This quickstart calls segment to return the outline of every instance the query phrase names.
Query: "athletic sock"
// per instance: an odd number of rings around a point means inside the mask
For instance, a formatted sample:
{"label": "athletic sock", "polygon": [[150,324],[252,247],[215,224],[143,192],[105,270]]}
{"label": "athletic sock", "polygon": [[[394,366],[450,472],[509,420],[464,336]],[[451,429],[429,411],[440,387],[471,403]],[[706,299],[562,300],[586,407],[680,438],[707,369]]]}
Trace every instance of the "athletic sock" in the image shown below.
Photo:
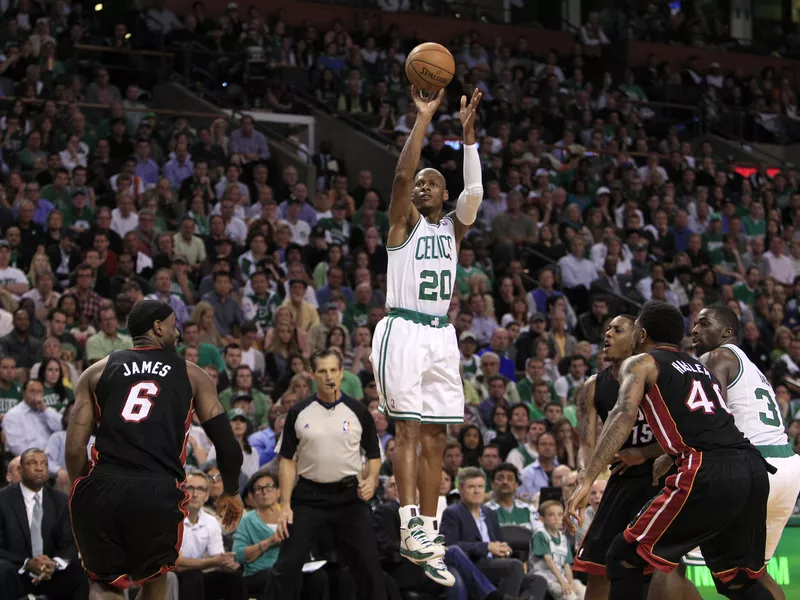
{"label": "athletic sock", "polygon": [[409,521],[413,518],[419,518],[420,516],[418,507],[415,505],[400,506],[399,512],[401,528],[407,528]]}
{"label": "athletic sock", "polygon": [[435,539],[439,533],[439,525],[437,517],[431,517],[423,515],[421,517],[423,521],[423,527],[426,534],[431,541]]}

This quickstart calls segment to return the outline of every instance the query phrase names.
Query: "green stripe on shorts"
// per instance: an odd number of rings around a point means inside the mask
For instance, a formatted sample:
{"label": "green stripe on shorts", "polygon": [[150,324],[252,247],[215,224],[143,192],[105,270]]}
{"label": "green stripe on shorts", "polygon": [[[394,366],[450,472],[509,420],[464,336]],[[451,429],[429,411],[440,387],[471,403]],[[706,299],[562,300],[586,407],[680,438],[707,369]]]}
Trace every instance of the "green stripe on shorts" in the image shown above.
{"label": "green stripe on shorts", "polygon": [[379,383],[381,394],[387,404],[389,399],[387,394],[385,377],[387,349],[391,330],[395,317],[390,317],[380,343],[379,354],[381,363],[380,366]]}

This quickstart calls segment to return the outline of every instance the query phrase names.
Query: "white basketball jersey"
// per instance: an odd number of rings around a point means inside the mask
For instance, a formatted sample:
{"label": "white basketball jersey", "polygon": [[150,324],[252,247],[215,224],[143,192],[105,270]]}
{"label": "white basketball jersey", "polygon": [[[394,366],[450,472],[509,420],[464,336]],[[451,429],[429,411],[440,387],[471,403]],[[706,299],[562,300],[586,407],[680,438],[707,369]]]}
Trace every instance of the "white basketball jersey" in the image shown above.
{"label": "white basketball jersey", "polygon": [[732,344],[725,344],[721,347],[728,349],[735,354],[739,361],[740,369],[739,376],[727,386],[727,405],[734,417],[736,425],[754,446],[786,445],[788,440],[780,410],[775,398],[775,393],[769,381],[749,359],[741,349]]}
{"label": "white basketball jersey", "polygon": [[387,303],[390,308],[399,308],[434,316],[447,316],[455,281],[457,258],[456,238],[453,217],[447,215],[437,224],[431,224],[421,214],[419,220],[415,225],[404,243],[396,247],[387,246],[388,254],[387,287]]}

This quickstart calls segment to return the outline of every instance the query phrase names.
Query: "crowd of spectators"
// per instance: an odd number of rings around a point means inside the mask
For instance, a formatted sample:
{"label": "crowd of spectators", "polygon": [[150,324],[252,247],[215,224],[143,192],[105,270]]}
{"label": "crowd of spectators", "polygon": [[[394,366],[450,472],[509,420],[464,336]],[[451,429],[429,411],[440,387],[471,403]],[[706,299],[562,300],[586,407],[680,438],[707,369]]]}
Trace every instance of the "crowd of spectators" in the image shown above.
{"label": "crowd of spectators", "polygon": [[[31,448],[44,449],[53,486],[65,491],[64,432],[78,376],[86,366],[115,350],[132,347],[124,325],[133,304],[146,297],[164,300],[175,310],[183,339],[178,351],[213,377],[244,456],[242,487],[252,509],[236,532],[218,532],[224,544],[185,550],[185,571],[243,572],[245,585],[180,576],[177,587],[210,585],[219,596],[262,587],[280,549],[269,525],[276,515],[276,448],[289,407],[316,390],[308,359],[318,349],[334,347],[344,359],[343,392],[369,405],[385,455],[374,513],[397,499],[392,477],[393,427],[378,410],[378,391],[369,357],[373,328],[385,314],[387,190],[375,188],[372,173],[338,158],[334,140],[309,150],[319,174],[314,195],[293,166],[281,164],[251,118],[201,124],[148,112],[148,90],[129,82],[120,90],[115,72],[94,64],[87,86],[86,72],[70,50],[92,26],[77,3],[57,0],[46,9],[24,0],[18,10],[6,13],[0,28],[2,89],[18,97],[3,100],[0,206],[0,417],[8,460]],[[442,473],[442,503],[462,502],[471,510],[484,502],[501,525],[525,527],[530,533],[514,553],[535,571],[544,541],[532,535],[553,518],[550,501],[569,497],[584,458],[578,453],[576,391],[589,375],[605,367],[603,337],[610,315],[636,311],[645,300],[661,299],[682,309],[688,333],[701,307],[724,302],[743,320],[741,347],[772,381],[792,443],[800,445],[800,229],[800,182],[791,168],[770,176],[765,164],[746,177],[714,155],[711,143],[685,139],[644,103],[672,91],[794,108],[797,101],[789,75],[766,72],[755,78],[659,63],[656,56],[620,81],[591,67],[603,59],[587,43],[576,43],[570,56],[529,52],[525,38],[499,40],[487,48],[474,33],[453,46],[458,71],[432,127],[422,157],[444,174],[453,199],[462,186],[457,120],[458,98],[478,85],[484,94],[478,126],[485,194],[477,224],[461,245],[449,316],[459,341],[466,406],[464,426],[450,426]],[[340,111],[373,116],[372,126],[402,143],[417,117],[407,100],[402,63],[417,40],[402,39],[396,29],[347,32],[339,21],[324,32],[230,4],[221,19],[205,19],[201,2],[179,17],[158,1],[150,14],[169,35],[203,35],[221,44],[259,42],[278,61],[309,69],[318,98]],[[222,490],[213,448],[196,422],[189,435],[187,464],[197,473],[186,480],[193,506],[186,535],[195,527],[215,528],[198,510],[212,505]],[[524,584],[516,572],[495,589],[516,596]],[[392,539],[380,548],[387,572],[393,572]],[[19,481],[19,458],[9,461],[8,482]],[[108,44],[125,43],[125,25],[119,24]],[[479,567],[486,550],[468,556]],[[317,576],[307,589],[326,589]]]}

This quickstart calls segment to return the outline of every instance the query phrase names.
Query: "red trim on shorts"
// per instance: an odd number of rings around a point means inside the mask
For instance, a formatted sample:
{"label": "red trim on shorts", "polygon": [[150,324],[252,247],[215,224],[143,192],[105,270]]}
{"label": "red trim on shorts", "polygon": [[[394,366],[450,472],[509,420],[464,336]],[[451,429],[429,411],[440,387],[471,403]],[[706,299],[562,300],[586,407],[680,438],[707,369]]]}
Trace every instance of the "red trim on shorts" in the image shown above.
{"label": "red trim on shorts", "polygon": [[591,562],[575,558],[573,564],[573,571],[586,573],[590,575],[605,577],[606,575],[606,566]]}
{"label": "red trim on shorts", "polygon": [[157,350],[163,350],[163,348],[157,347],[134,347],[129,349],[130,350],[138,351]]}
{"label": "red trim on shorts", "polygon": [[688,455],[688,459],[681,459],[679,466],[678,473],[667,478],[665,486],[660,495],[656,497],[638,519],[624,531],[624,538],[629,543],[637,543],[637,553],[651,565],[660,571],[669,572],[678,565],[653,553],[653,548],[681,511],[690,495],[697,473],[702,465],[702,453]]}
{"label": "red trim on shorts", "polygon": [[724,583],[727,583],[735,579],[740,572],[745,572],[748,578],[753,579],[760,579],[765,573],[765,566],[757,571],[752,571],[751,569],[738,567],[717,573],[712,572],[712,576]]}

